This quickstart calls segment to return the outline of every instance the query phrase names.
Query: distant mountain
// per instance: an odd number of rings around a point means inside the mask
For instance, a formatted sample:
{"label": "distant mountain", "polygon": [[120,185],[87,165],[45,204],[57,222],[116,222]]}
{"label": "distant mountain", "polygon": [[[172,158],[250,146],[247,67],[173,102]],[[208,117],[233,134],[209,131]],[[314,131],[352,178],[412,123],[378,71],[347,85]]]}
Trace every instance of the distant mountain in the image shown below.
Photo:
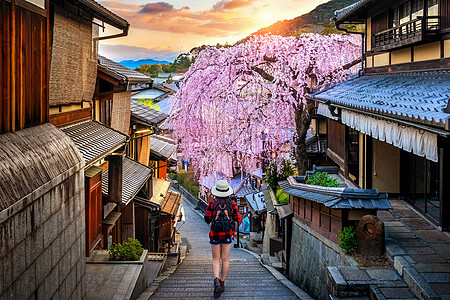
{"label": "distant mountain", "polygon": [[129,68],[134,69],[141,66],[141,65],[148,64],[146,65],[159,64],[170,64],[170,62],[166,61],[162,61],[151,59],[142,59],[140,60],[134,61],[136,60],[124,60],[119,63]]}
{"label": "distant mountain", "polygon": [[306,32],[323,33],[329,32],[332,26],[329,21],[333,16],[333,11],[343,8],[356,2],[356,0],[333,0],[318,6],[310,12],[290,20],[279,21],[267,27],[263,28],[252,34],[253,35],[262,35],[268,33],[285,36],[296,35]]}

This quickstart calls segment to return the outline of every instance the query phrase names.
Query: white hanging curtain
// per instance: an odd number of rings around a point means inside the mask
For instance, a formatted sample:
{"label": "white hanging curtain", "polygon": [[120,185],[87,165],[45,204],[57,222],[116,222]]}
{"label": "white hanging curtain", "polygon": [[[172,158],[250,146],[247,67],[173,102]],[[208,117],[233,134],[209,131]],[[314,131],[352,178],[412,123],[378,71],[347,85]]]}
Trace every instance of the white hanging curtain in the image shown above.
{"label": "white hanging curtain", "polygon": [[329,109],[328,110],[328,106],[322,103],[319,103],[318,105],[318,109],[317,113],[326,117],[330,119],[337,120],[339,119],[335,116],[332,116],[332,115]]}
{"label": "white hanging curtain", "polygon": [[345,110],[342,110],[341,119],[342,117],[342,123],[354,129],[381,141],[384,141],[406,151],[411,152],[419,156],[424,157],[434,162],[438,162],[438,158],[437,135],[421,130],[407,126],[401,125],[399,123],[381,120],[361,114],[356,113]]}

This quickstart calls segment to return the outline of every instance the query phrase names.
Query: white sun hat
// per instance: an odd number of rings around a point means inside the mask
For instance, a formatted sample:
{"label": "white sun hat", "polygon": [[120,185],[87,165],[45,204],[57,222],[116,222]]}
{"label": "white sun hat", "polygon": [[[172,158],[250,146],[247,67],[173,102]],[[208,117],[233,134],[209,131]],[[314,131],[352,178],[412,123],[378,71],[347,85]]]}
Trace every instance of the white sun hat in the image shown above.
{"label": "white sun hat", "polygon": [[217,197],[226,197],[232,195],[234,192],[232,188],[228,183],[227,181],[223,180],[219,180],[214,187],[211,188],[211,194]]}

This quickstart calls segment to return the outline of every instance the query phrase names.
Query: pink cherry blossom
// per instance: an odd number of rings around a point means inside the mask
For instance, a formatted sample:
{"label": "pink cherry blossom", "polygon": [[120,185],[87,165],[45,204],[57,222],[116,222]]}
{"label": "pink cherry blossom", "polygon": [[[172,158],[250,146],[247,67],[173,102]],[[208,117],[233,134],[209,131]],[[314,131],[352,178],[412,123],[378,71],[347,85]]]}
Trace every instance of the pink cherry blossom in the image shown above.
{"label": "pink cherry blossom", "polygon": [[209,47],[202,51],[186,74],[178,92],[172,98],[172,106],[170,126],[182,152],[199,176],[203,177],[218,171],[230,176],[236,168],[251,174],[259,165],[263,156],[272,157],[280,154],[295,132],[294,142],[304,141],[304,134],[298,130],[300,119],[296,120],[296,113],[305,112],[307,103],[306,96],[310,90],[312,80],[323,86],[342,82],[357,66],[347,70],[343,66],[360,58],[360,37],[349,35],[330,35],[304,34],[297,37],[285,37],[270,35],[253,37],[248,41],[229,48]]}

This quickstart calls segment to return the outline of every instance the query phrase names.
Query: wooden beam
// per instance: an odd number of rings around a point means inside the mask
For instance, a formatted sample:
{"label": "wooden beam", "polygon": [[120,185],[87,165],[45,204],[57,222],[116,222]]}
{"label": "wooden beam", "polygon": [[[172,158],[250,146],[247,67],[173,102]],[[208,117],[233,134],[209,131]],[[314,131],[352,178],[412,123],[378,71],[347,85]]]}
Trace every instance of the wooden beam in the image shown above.
{"label": "wooden beam", "polygon": [[16,86],[15,88],[16,76],[15,64],[16,56],[16,50],[15,46],[16,36],[15,16],[16,12],[15,5],[15,0],[11,0],[11,8],[10,15],[11,13],[10,22],[10,33],[11,37],[10,50],[10,74],[11,78],[10,93],[10,98],[11,102],[10,107],[11,122],[10,124],[12,133],[16,130],[15,126],[15,113],[16,115],[15,104],[16,100],[15,98],[16,90],[15,92]]}
{"label": "wooden beam", "polygon": [[108,82],[114,85],[119,85],[120,83],[120,81],[112,77],[107,74],[106,74],[99,70],[97,73],[98,78],[99,78]]}
{"label": "wooden beam", "polygon": [[113,92],[103,92],[105,93],[100,93],[95,95],[95,100],[102,101],[114,100],[113,99]]}
{"label": "wooden beam", "polygon": [[15,5],[30,11],[43,17],[47,17],[48,4],[49,3],[46,3],[46,7],[47,9],[43,9],[35,5],[30,3],[25,0],[13,0],[15,1]]}
{"label": "wooden beam", "polygon": [[61,113],[49,116],[49,122],[54,125],[58,127],[62,127],[88,120],[92,119],[92,113],[91,115],[92,110],[91,107],[83,109],[77,110]]}
{"label": "wooden beam", "polygon": [[450,58],[442,58],[438,59],[426,61],[414,62],[399,64],[388,66],[376,67],[364,69],[366,74],[380,74],[396,72],[417,72],[421,71],[442,70],[450,70]]}
{"label": "wooden beam", "polygon": [[123,155],[119,154],[112,154],[108,156],[108,201],[113,203],[122,204],[122,184],[123,162]]}

